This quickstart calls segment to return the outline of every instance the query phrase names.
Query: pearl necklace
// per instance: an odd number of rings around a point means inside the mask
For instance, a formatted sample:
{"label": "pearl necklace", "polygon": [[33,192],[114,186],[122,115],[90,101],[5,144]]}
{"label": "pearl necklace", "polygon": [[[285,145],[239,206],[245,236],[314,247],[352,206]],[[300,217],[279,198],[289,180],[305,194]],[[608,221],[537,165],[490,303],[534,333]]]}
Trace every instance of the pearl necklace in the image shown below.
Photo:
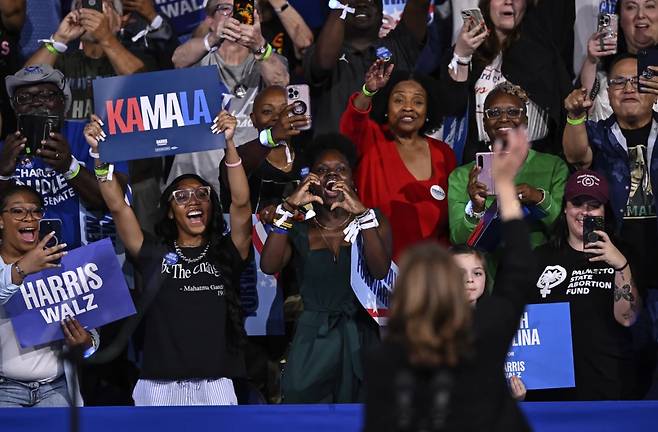
{"label": "pearl necklace", "polygon": [[177,243],[176,239],[174,242],[174,247],[177,254],[184,262],[189,263],[195,263],[203,259],[206,255],[209,249],[210,243],[208,242],[205,247],[201,254],[197,257],[193,259],[189,258],[185,256]]}

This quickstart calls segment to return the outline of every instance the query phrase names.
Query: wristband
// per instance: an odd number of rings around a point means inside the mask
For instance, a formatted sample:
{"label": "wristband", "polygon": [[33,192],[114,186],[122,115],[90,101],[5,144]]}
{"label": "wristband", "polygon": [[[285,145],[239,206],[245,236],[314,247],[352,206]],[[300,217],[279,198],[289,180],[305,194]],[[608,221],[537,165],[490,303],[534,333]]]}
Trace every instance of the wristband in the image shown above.
{"label": "wristband", "polygon": [[352,221],[343,231],[345,235],[344,240],[349,243],[353,243],[357,237],[360,231],[364,230],[378,227],[379,223],[376,217],[376,214],[373,209],[369,209],[360,215],[355,217]]}
{"label": "wristband", "polygon": [[52,36],[48,39],[41,39],[37,41],[44,43],[47,49],[52,53],[56,55],[59,53],[63,53],[67,51],[68,47],[67,45],[61,42],[54,40],[54,35],[50,35]]}
{"label": "wristband", "polygon": [[587,116],[588,115],[584,114],[579,118],[575,119],[570,118],[567,114],[567,119],[566,119],[568,124],[573,126],[577,126],[582,124],[586,122],[587,118]]}
{"label": "wristband", "polygon": [[258,50],[254,53],[257,57],[257,60],[262,62],[268,60],[271,56],[273,52],[273,50],[272,46],[268,43],[266,43],[266,45],[262,48]]}
{"label": "wristband", "polygon": [[279,204],[276,208],[275,213],[274,224],[275,226],[284,230],[288,230],[292,227],[292,223],[288,221],[293,217],[293,213],[289,212],[283,208],[282,204]]}
{"label": "wristband", "polygon": [[275,147],[279,144],[274,141],[272,134],[271,129],[272,128],[269,128],[264,130],[259,133],[259,141],[263,146],[270,147]]}
{"label": "wristband", "polygon": [[347,5],[341,3],[337,0],[329,0],[328,5],[329,8],[335,10],[342,10],[340,17],[341,20],[346,20],[347,15],[348,13],[352,14],[355,13],[355,8],[347,6]]}
{"label": "wristband", "polygon": [[73,179],[79,174],[80,170],[80,165],[76,158],[72,156],[71,163],[68,170],[62,174],[67,181],[69,181]]}
{"label": "wristband", "polygon": [[369,91],[367,88],[365,83],[364,83],[361,89],[361,91],[365,96],[369,97],[373,97],[378,91],[378,90],[373,91]]}
{"label": "wristband", "polygon": [[18,275],[22,277],[24,280],[27,276],[27,275],[21,268],[19,264],[20,259],[19,261],[15,262],[13,265]]}
{"label": "wristband", "polygon": [[225,165],[229,168],[234,168],[239,166],[242,164],[242,160],[240,157],[239,160],[237,162],[233,163],[228,163],[225,159]]}
{"label": "wristband", "polygon": [[206,51],[210,52],[211,53],[217,50],[217,47],[215,46],[210,46],[209,39],[210,33],[207,33],[203,39],[203,41]]}
{"label": "wristband", "polygon": [[473,208],[473,202],[469,200],[465,208],[465,214],[471,218],[480,219],[485,215],[486,209],[480,212],[475,212]]}
{"label": "wristband", "polygon": [[0,175],[0,181],[10,181],[12,180],[12,176],[8,176]]}
{"label": "wristband", "polygon": [[450,62],[448,68],[455,73],[459,65],[467,66],[470,65],[472,59],[472,55],[470,55],[466,57],[462,57],[458,55],[455,53],[453,53],[453,56]]}
{"label": "wristband", "polygon": [[149,32],[158,30],[161,26],[163,22],[163,18],[159,15],[155,15],[157,16],[142,30],[132,37],[132,42],[137,42],[140,38],[144,37],[145,46],[149,47],[148,46],[148,41],[145,37]]}
{"label": "wristband", "polygon": [[94,159],[99,159],[100,157],[99,153],[93,152],[90,146],[88,153],[89,152],[90,157],[92,157]]}
{"label": "wristband", "polygon": [[613,269],[617,272],[621,272],[625,270],[629,265],[628,259],[625,264],[625,265],[620,268],[615,268]]}
{"label": "wristband", "polygon": [[280,7],[281,8],[273,7],[273,8],[276,13],[279,14],[286,10],[290,5],[287,1]]}

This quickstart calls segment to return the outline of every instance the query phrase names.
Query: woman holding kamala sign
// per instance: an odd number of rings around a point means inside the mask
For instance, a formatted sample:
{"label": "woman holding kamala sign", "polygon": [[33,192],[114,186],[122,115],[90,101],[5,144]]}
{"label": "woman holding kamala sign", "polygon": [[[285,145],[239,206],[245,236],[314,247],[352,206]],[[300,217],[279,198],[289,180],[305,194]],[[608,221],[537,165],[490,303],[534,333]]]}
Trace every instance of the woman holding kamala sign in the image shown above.
{"label": "woman holding kamala sign", "polygon": [[110,166],[100,163],[97,152],[98,142],[104,135],[100,119],[94,115],[84,131],[92,156],[97,158],[95,170],[103,197],[111,213],[126,250],[137,262],[146,282],[145,295],[136,307],[145,313],[144,360],[140,378],[133,392],[134,405],[229,405],[238,404],[232,378],[245,377],[245,369],[242,347],[245,336],[238,295],[239,278],[252,250],[252,225],[248,182],[233,140],[237,120],[225,110],[215,118],[212,128],[213,133],[223,133],[226,141],[226,163],[231,195],[230,218],[231,231],[227,235],[218,196],[207,181],[195,175],[188,174],[178,177],[165,190],[160,199],[161,218],[156,227],[157,239],[142,231],[132,209],[124,200],[124,194],[118,182],[112,178]]}
{"label": "woman holding kamala sign", "polygon": [[[45,248],[46,244],[54,236],[54,232],[39,240],[38,235],[39,220],[44,217],[44,205],[41,197],[35,190],[28,186],[13,185],[3,191],[0,197],[0,237],[2,241],[0,248],[0,304],[5,305],[19,290],[20,286],[28,275],[59,266],[55,264],[65,253],[66,244],[60,244],[50,248]],[[70,375],[60,358],[61,344],[57,342],[29,348],[21,348],[11,323],[5,312],[4,308],[0,306],[0,378],[0,406],[9,407],[43,407],[66,406],[71,405],[71,395],[78,392],[78,388],[71,388],[67,380]],[[82,346],[90,356],[94,350],[92,336],[73,317],[62,321],[62,327],[68,347]]]}

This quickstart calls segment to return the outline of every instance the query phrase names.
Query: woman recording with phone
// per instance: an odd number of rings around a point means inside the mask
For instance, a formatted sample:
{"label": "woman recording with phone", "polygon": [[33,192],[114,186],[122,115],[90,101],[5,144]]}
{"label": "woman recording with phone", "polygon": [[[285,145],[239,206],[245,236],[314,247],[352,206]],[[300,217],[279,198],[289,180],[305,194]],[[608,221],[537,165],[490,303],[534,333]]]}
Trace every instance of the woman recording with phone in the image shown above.
{"label": "woman recording with phone", "polygon": [[[73,373],[72,367],[61,359],[63,343],[59,341],[32,347],[24,348],[20,345],[11,322],[3,306],[0,306],[0,407],[65,407],[71,405],[75,399],[80,405],[81,399],[78,388],[74,388],[71,380]],[[45,215],[44,204],[39,193],[29,186],[12,185],[0,192],[0,305],[4,305],[19,292],[24,279],[31,274],[58,267],[57,263],[67,252],[65,242],[51,247],[46,246],[56,233],[52,232],[39,239],[39,222]],[[87,332],[74,317],[62,320],[62,329],[65,337],[63,342],[70,348],[79,347],[87,357],[93,354],[99,343],[98,333],[94,330]]]}
{"label": "woman recording with phone", "polygon": [[124,200],[123,193],[109,166],[98,159],[98,141],[104,138],[100,119],[94,115],[84,131],[92,156],[96,158],[95,172],[103,197],[114,219],[119,235],[131,257],[136,261],[145,281],[144,295],[137,302],[138,312],[144,314],[145,332],[141,374],[132,395],[136,406],[177,405],[236,405],[237,401],[233,380],[245,376],[243,353],[245,333],[238,293],[240,274],[247,263],[252,246],[252,226],[248,182],[233,140],[237,119],[223,110],[216,118],[211,129],[216,134],[223,133],[226,141],[226,157],[223,162],[228,168],[228,181],[232,196],[230,210],[230,232],[226,233],[226,227],[218,195],[206,180],[194,174],[181,175],[165,188],[160,199],[160,219],[156,224],[157,238],[142,230],[131,207]]}
{"label": "woman recording with phone", "polygon": [[580,170],[571,175],[565,189],[565,205],[550,242],[536,249],[535,253],[538,264],[531,289],[529,303],[568,302],[570,307],[575,384],[575,388],[529,391],[526,400],[614,400],[637,398],[631,334],[629,328],[637,319],[642,303],[627,259],[614,243],[615,221],[609,206],[608,184],[605,178],[591,170]]}

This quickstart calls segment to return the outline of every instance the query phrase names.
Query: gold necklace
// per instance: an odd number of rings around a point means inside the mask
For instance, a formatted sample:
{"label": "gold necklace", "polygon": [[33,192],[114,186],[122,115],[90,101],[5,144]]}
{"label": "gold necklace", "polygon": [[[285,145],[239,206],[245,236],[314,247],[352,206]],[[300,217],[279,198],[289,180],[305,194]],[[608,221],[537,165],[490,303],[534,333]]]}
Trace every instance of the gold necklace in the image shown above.
{"label": "gold necklace", "polygon": [[318,227],[324,230],[329,231],[333,231],[337,229],[343,228],[345,226],[352,216],[351,214],[348,214],[345,220],[340,224],[336,227],[330,228],[323,225],[318,221],[317,216],[314,220]]}

